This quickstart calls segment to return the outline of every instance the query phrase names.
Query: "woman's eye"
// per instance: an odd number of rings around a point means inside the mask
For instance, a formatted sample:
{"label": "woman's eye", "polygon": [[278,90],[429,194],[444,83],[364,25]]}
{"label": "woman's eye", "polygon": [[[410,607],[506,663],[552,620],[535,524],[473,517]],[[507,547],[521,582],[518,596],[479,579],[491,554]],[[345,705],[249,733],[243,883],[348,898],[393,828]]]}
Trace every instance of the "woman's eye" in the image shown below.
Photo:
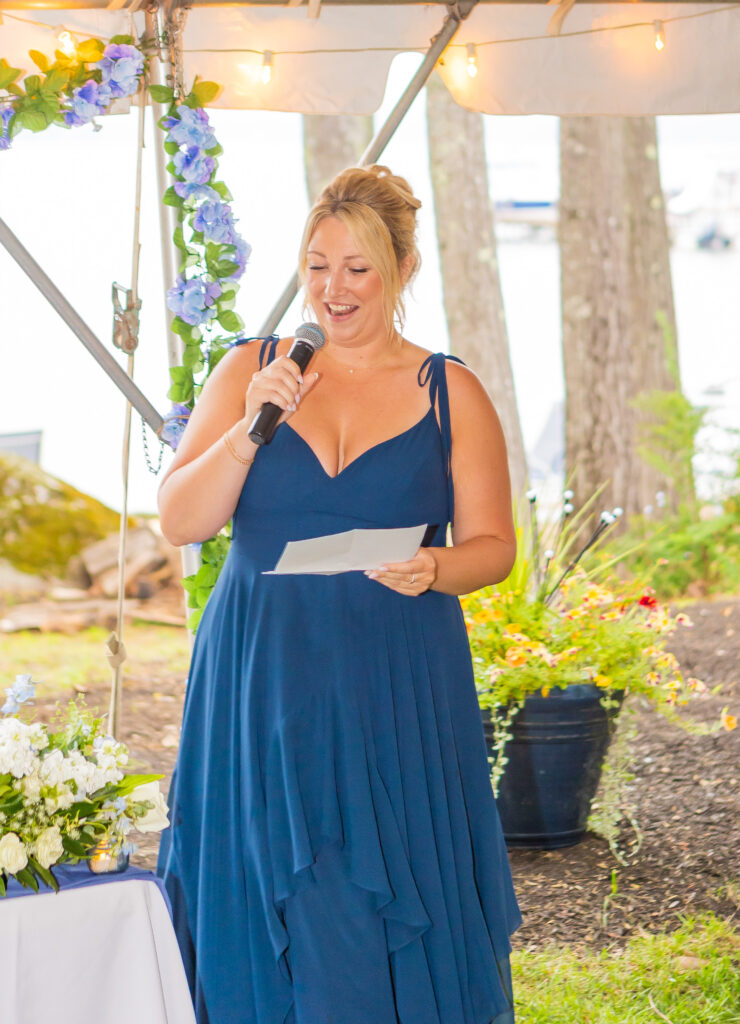
{"label": "woman's eye", "polygon": [[357,274],[363,274],[367,272],[368,268],[350,268],[352,273]]}
{"label": "woman's eye", "polygon": [[317,265],[309,265],[308,269],[313,271],[317,271],[327,269],[323,266]]}

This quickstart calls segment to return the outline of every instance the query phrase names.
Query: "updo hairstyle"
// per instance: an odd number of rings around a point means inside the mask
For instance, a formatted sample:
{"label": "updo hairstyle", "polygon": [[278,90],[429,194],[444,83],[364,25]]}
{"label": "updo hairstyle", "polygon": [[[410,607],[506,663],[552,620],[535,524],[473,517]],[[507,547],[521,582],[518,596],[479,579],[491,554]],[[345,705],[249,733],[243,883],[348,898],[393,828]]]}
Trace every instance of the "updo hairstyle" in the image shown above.
{"label": "updo hairstyle", "polygon": [[[317,225],[327,217],[334,216],[343,222],[369,263],[379,274],[382,280],[386,322],[390,332],[395,319],[403,326],[405,312],[402,293],[418,270],[421,260],[415,239],[416,211],[422,204],[414,195],[407,181],[380,164],[364,167],[352,167],[343,171],[323,189],[308,216],[299,252],[299,274],[304,281],[308,261],[307,252]],[[413,256],[412,268],[402,281],[401,265],[408,256]]]}

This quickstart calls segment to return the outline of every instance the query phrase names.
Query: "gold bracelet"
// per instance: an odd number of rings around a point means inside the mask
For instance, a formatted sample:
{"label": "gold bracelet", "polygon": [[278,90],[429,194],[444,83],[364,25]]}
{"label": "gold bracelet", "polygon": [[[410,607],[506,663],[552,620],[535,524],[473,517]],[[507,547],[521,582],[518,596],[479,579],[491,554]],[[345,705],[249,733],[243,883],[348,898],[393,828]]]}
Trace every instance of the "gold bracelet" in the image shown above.
{"label": "gold bracelet", "polygon": [[254,457],[247,459],[242,458],[234,447],[229,436],[229,431],[227,430],[222,436],[227,449],[234,459],[242,465],[246,466],[250,465],[254,461]]}

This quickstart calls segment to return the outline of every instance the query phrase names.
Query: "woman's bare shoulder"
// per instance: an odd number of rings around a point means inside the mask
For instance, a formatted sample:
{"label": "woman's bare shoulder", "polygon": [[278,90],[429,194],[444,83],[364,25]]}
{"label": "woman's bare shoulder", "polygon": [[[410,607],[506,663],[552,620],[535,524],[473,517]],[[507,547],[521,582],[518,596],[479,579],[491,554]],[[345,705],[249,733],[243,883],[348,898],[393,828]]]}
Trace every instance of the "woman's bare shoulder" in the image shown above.
{"label": "woman's bare shoulder", "polygon": [[474,421],[484,417],[494,420],[498,419],[495,408],[485,387],[476,373],[469,366],[453,360],[446,360],[446,373],[451,412],[454,418]]}

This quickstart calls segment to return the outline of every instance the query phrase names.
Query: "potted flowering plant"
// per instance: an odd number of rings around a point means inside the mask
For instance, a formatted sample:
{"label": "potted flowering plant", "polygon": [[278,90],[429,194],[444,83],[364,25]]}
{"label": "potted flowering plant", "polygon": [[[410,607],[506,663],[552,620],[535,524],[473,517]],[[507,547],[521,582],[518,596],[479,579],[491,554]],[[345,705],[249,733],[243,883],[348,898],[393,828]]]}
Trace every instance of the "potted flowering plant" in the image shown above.
{"label": "potted flowering plant", "polygon": [[103,721],[73,701],[57,716],[56,729],[42,723],[23,721],[18,715],[24,704],[30,704],[36,687],[29,675],[20,675],[7,690],[0,720],[0,896],[5,896],[7,880],[13,875],[21,885],[38,892],[40,880],[55,891],[60,888],[51,868],[58,864],[90,861],[102,847],[107,855],[126,855],[136,848],[128,839],[129,831],[158,831],[167,826],[167,807],[157,785],[161,775],[123,774],[129,757],[126,747],[104,732]]}
{"label": "potted flowering plant", "polygon": [[[700,679],[685,678],[674,656],[665,649],[666,639],[677,627],[692,625],[686,614],[671,615],[640,581],[619,579],[614,572],[614,560],[601,558],[588,571],[582,567],[584,554],[597,548],[622,511],[604,512],[585,543],[577,544],[593,500],[575,516],[568,490],[560,513],[544,535],[538,530],[534,493],[528,495],[531,517],[529,546],[520,540],[517,562],[507,581],[466,596],[462,601],[492,767],[491,774],[505,836],[509,844],[550,848],[572,844],[582,838],[616,717],[625,694],[640,694],[666,716],[681,722],[681,709],[707,691]],[[724,710],[720,727],[732,728],[736,721]]]}

